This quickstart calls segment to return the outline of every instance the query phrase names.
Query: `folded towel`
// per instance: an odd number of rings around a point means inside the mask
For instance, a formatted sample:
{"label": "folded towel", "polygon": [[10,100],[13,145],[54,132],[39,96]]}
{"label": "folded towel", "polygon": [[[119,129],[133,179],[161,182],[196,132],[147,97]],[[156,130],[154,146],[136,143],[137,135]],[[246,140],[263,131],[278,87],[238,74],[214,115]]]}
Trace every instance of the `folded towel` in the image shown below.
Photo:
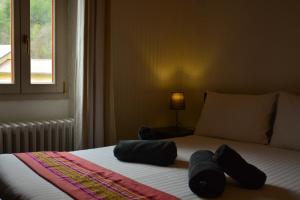
{"label": "folded towel", "polygon": [[151,128],[145,127],[141,127],[139,130],[138,135],[139,139],[144,140],[153,140],[157,139],[157,135],[154,133],[153,132]]}
{"label": "folded towel", "polygon": [[225,177],[224,173],[217,163],[213,159],[214,154],[210,151],[197,151],[191,155],[189,163],[189,186],[192,191],[200,197],[209,198],[216,197],[222,194],[224,190],[225,186]]}
{"label": "folded towel", "polygon": [[177,150],[176,146],[174,142],[165,141],[161,141],[133,140],[125,140],[118,143],[114,149],[114,154],[116,158],[122,161],[131,162],[150,164],[162,166],[166,166],[174,163],[177,156]]}
{"label": "folded towel", "polygon": [[248,163],[234,150],[228,146],[227,145],[223,145],[219,147],[215,153],[214,160],[222,167],[225,172],[226,173],[234,179],[239,182],[240,185],[246,188],[251,189],[256,189],[260,188],[265,184],[266,178],[267,178],[265,173],[260,170],[256,167]]}

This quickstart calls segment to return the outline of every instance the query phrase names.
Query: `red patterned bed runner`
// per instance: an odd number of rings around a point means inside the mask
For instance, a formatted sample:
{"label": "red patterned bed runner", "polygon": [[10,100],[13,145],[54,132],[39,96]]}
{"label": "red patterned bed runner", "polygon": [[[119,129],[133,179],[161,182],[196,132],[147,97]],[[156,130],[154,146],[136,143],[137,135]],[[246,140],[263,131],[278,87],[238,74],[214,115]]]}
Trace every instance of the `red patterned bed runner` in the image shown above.
{"label": "red patterned bed runner", "polygon": [[138,200],[142,199],[165,200],[176,200],[177,198],[173,196],[137,182],[124,176],[107,169],[67,152],[34,152],[32,153],[18,153],[14,155],[22,161],[38,174],[75,199],[85,200],[87,199],[92,200],[112,199],[116,200],[123,199],[130,199]]}

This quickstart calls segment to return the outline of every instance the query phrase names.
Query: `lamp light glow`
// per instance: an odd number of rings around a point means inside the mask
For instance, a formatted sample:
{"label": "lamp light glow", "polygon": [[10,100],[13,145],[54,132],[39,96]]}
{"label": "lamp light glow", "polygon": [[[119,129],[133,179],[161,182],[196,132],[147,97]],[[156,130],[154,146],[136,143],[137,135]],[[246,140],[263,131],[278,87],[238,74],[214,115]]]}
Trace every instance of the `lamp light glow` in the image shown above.
{"label": "lamp light glow", "polygon": [[184,93],[182,92],[172,92],[171,94],[170,105],[170,109],[175,110],[184,110],[185,108],[185,102]]}
{"label": "lamp light glow", "polygon": [[179,110],[184,110],[185,108],[185,100],[184,93],[182,92],[173,92],[171,93],[170,104],[170,109],[175,110],[176,112],[176,127],[179,127],[180,125],[178,117],[178,114]]}

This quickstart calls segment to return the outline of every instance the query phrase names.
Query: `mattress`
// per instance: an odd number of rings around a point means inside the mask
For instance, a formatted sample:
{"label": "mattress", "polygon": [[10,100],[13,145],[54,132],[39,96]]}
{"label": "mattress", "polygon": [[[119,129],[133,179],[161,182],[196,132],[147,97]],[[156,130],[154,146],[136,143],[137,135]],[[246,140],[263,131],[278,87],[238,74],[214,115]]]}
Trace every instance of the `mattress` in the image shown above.
{"label": "mattress", "polygon": [[[293,200],[300,199],[300,152],[286,150],[263,145],[237,142],[193,135],[185,137],[171,139],[177,143],[178,151],[178,156],[175,164],[169,167],[163,167],[141,164],[126,163],[118,161],[113,155],[113,146],[72,152],[73,154],[110,169],[144,184],[173,195],[184,200],[200,199],[191,192],[188,186],[188,161],[190,156],[194,151],[202,149],[208,149],[214,151],[220,144],[227,144],[234,148],[248,161],[263,170],[268,175],[266,186],[259,190],[250,190],[241,188],[232,180],[228,177],[226,189],[222,196],[216,199],[272,200],[285,199]],[[53,200],[68,200],[72,198],[39,176],[15,157],[15,156],[7,154],[5,155],[0,155],[0,196],[3,200],[8,199]]]}

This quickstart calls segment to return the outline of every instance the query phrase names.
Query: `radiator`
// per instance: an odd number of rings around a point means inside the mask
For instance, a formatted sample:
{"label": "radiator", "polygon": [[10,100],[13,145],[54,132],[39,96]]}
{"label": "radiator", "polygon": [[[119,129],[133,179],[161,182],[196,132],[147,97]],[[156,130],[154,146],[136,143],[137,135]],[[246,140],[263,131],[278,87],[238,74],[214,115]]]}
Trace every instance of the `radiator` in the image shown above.
{"label": "radiator", "polygon": [[62,120],[36,121],[32,122],[5,123],[0,123],[0,153],[13,153],[24,152],[47,151],[70,151],[74,149],[74,119],[64,119]]}

